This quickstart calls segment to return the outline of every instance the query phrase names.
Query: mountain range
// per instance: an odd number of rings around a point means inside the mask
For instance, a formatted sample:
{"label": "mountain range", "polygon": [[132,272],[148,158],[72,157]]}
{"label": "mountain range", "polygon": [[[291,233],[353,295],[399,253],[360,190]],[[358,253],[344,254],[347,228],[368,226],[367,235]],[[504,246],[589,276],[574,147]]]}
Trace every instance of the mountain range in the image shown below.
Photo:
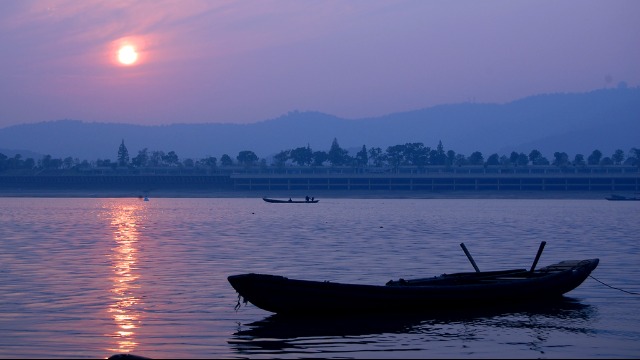
{"label": "mountain range", "polygon": [[619,148],[627,154],[631,148],[640,148],[640,87],[621,87],[613,89],[601,89],[583,93],[560,93],[536,95],[503,104],[489,103],[463,103],[442,105],[370,118],[346,119],[319,112],[293,111],[276,118],[248,124],[197,123],[147,126],[116,123],[98,123],[67,119],[10,126],[0,129],[0,152],[10,157],[19,152],[24,158],[50,155],[55,158],[73,157],[81,160],[116,159],[119,146],[123,140],[132,158],[145,147],[150,151],[176,152],[180,160],[188,158],[196,160],[211,156],[219,158],[225,153],[235,158],[240,151],[251,150],[260,158],[269,158],[283,150],[309,146],[314,151],[328,151],[335,138],[340,146],[354,154],[364,145],[368,148],[379,147],[384,151],[389,146],[419,142],[434,149],[441,140],[445,149],[469,156],[473,151],[480,151],[487,157],[491,154],[508,155],[513,151],[528,153],[534,148],[550,159],[555,151],[566,152],[571,158],[578,153],[588,156],[596,148],[608,157]]}

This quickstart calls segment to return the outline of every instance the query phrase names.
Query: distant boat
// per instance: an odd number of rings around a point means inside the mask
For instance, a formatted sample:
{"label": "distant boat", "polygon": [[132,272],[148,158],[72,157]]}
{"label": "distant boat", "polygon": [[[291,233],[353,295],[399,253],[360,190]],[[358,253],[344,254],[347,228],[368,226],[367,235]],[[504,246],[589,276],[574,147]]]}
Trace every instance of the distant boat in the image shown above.
{"label": "distant boat", "polygon": [[308,200],[293,200],[290,198],[287,200],[275,199],[263,197],[264,202],[275,203],[316,203],[320,201],[312,198]]}
{"label": "distant boat", "polygon": [[613,201],[640,201],[640,197],[629,197],[620,195],[612,194],[611,196],[607,197],[606,196],[606,200]]}

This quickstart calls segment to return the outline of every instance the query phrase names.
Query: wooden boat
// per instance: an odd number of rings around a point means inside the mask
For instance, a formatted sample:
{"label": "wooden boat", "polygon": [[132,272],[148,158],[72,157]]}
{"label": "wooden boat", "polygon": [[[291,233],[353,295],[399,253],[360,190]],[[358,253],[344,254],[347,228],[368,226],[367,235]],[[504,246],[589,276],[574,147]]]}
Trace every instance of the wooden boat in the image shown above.
{"label": "wooden boat", "polygon": [[306,200],[292,200],[291,198],[288,200],[276,199],[263,197],[264,202],[275,203],[317,203],[320,201],[316,199],[310,200],[312,199]]}
{"label": "wooden boat", "polygon": [[640,197],[630,197],[619,195],[613,194],[610,196],[605,198],[608,200],[611,201],[640,201]]}
{"label": "wooden boat", "polygon": [[239,295],[238,308],[242,299],[244,303],[249,302],[264,310],[280,314],[302,314],[388,312],[430,312],[442,310],[478,308],[503,304],[510,305],[515,303],[538,302],[557,299],[580,285],[598,265],[599,259],[574,260],[564,261],[535,270],[535,266],[544,245],[544,241],[530,270],[521,269],[481,272],[462,244],[476,271],[448,274],[423,279],[389,281],[384,285],[351,284],[322,281],[296,280],[281,276],[251,273],[229,276],[228,280]]}

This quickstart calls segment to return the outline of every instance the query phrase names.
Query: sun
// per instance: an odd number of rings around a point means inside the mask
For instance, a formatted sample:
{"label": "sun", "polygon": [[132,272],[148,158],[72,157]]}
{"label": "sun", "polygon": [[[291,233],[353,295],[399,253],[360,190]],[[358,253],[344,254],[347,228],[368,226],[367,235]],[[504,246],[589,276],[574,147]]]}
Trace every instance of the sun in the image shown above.
{"label": "sun", "polygon": [[125,45],[121,47],[120,47],[118,51],[118,60],[121,64],[126,65],[131,65],[135,64],[138,59],[138,54],[135,48],[131,45]]}
{"label": "sun", "polygon": [[116,66],[123,69],[128,68],[134,68],[147,63],[149,59],[149,45],[152,41],[153,37],[149,35],[130,35],[113,40],[107,43],[104,54],[107,55],[109,65]]}

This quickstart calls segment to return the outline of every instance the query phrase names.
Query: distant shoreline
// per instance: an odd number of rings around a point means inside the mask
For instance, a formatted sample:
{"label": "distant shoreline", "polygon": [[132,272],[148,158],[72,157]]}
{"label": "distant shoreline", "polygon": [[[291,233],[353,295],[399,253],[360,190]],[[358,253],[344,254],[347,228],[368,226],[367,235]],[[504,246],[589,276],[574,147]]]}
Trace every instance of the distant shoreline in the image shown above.
{"label": "distant shoreline", "polygon": [[588,199],[603,199],[613,193],[609,191],[512,191],[507,190],[497,191],[416,191],[388,190],[361,191],[357,190],[341,190],[303,191],[299,190],[287,191],[245,191],[223,190],[189,189],[161,189],[149,191],[138,191],[126,189],[20,189],[0,189],[0,198],[141,198],[147,196],[151,198],[260,198],[265,197],[302,199],[306,196],[312,196],[317,199],[330,198],[377,199]]}
{"label": "distant shoreline", "polygon": [[559,173],[546,175],[537,173],[517,174],[488,174],[484,173],[444,174],[401,174],[387,175],[334,173],[330,174],[231,174],[216,176],[174,175],[133,175],[129,176],[103,175],[80,176],[54,175],[30,176],[0,176],[0,197],[47,197],[51,198],[70,197],[95,198],[140,198],[146,196],[158,198],[259,198],[263,197],[303,199],[307,196],[318,198],[425,199],[602,199],[613,194],[624,196],[635,196],[640,187],[637,169],[633,168],[631,172],[585,174],[577,172],[569,174]]}

